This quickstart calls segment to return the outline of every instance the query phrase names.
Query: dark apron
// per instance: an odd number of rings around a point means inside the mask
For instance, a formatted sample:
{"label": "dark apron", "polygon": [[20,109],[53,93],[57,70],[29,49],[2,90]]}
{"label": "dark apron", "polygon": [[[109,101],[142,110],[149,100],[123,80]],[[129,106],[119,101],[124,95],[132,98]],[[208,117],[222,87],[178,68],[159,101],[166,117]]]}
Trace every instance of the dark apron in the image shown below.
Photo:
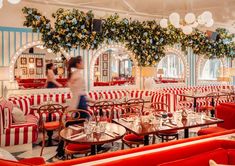
{"label": "dark apron", "polygon": [[57,86],[52,82],[47,82],[47,88],[56,88]]}

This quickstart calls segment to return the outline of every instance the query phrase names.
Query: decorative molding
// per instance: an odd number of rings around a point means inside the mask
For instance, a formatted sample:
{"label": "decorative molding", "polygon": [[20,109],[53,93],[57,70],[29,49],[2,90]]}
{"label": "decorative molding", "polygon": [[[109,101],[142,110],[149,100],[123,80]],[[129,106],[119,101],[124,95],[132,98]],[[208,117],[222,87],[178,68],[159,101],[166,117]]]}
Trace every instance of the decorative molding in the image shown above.
{"label": "decorative molding", "polygon": [[124,50],[129,56],[133,62],[134,66],[136,70],[136,75],[135,85],[121,86],[113,85],[115,86],[108,86],[108,88],[109,90],[114,89],[138,89],[140,86],[140,70],[138,65],[138,61],[135,58],[135,54],[130,51],[126,48],[124,44],[120,44],[116,43],[117,44],[104,44],[99,48],[95,51],[92,57],[90,64],[90,78],[86,78],[91,81],[89,83],[90,90],[107,90],[107,86],[101,87],[97,86],[94,86],[94,68],[96,60],[100,55],[102,53],[108,50],[108,49],[115,48]]}

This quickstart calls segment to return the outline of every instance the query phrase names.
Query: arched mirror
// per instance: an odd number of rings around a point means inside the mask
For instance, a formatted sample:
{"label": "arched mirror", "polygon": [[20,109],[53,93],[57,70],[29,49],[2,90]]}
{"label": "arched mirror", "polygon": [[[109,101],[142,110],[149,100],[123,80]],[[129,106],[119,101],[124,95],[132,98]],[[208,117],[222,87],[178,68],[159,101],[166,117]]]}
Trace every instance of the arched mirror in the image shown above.
{"label": "arched mirror", "polygon": [[157,65],[155,73],[156,73],[155,82],[158,83],[175,83],[184,82],[185,80],[185,69],[183,61],[180,56],[174,53],[170,52],[171,53],[167,53],[165,57],[161,59],[159,63]]}
{"label": "arched mirror", "polygon": [[110,48],[100,53],[95,62],[94,69],[93,77],[94,83],[93,87],[102,86],[114,86],[131,85],[135,84],[135,72],[133,66],[134,66],[133,62],[130,58],[130,57],[126,51],[120,48]]}
{"label": "arched mirror", "polygon": [[223,71],[222,72],[223,65],[221,60],[219,59],[209,59],[205,61],[201,64],[200,76],[199,79],[202,80],[217,80],[217,78],[221,76]]}
{"label": "arched mirror", "polygon": [[55,54],[49,49],[44,48],[42,45],[37,45],[23,51],[21,55],[18,56],[18,58],[15,63],[14,68],[14,76],[18,83],[20,89],[46,88],[45,87],[46,81],[46,64],[53,63],[54,65],[54,72],[56,75],[58,83],[59,82],[65,87],[67,83],[66,60],[66,59],[62,53]]}

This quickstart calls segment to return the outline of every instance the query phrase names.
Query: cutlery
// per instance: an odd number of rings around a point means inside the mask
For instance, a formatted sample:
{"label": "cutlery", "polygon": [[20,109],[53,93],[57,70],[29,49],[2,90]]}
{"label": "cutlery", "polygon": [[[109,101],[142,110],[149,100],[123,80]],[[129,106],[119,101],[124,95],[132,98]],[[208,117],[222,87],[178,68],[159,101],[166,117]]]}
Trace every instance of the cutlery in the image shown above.
{"label": "cutlery", "polygon": [[114,134],[118,136],[120,136],[120,134],[116,132],[113,131],[113,135]]}
{"label": "cutlery", "polygon": [[105,133],[105,134],[111,137],[115,138],[115,136],[110,133],[106,132]]}
{"label": "cutlery", "polygon": [[84,133],[77,133],[79,134],[75,134],[68,137],[68,139],[70,139],[74,138],[83,134]]}

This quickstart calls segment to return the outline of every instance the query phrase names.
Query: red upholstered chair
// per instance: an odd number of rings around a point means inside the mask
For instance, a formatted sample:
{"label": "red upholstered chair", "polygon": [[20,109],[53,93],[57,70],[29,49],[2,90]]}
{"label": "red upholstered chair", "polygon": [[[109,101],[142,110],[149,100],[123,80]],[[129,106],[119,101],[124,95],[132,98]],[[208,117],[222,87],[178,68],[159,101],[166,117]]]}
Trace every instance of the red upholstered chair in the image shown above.
{"label": "red upholstered chair", "polygon": [[[38,112],[40,119],[40,128],[42,129],[43,137],[42,143],[42,147],[40,155],[42,156],[43,150],[45,146],[45,135],[47,131],[48,137],[48,143],[51,143],[52,141],[52,137],[54,129],[55,130],[59,130],[61,126],[61,120],[62,114],[60,117],[59,121],[52,121],[52,114],[55,113],[61,114],[61,110],[63,113],[63,106],[59,104],[45,104],[47,105],[43,105],[39,108]],[[44,114],[48,114],[49,118],[49,121],[47,122],[43,121],[43,115],[46,115]]]}
{"label": "red upholstered chair", "polygon": [[[136,115],[134,116],[143,115],[144,101],[143,99],[129,99],[123,106],[125,110],[126,108],[126,114],[123,116],[127,116],[125,117]],[[131,148],[135,145],[135,146],[139,147],[139,145],[144,144],[144,136],[139,136],[132,133],[128,133],[130,134],[126,134],[122,139],[122,149],[124,149],[124,144]]]}
{"label": "red upholstered chair", "polygon": [[[82,125],[88,119],[81,118],[81,114],[86,115],[86,117],[91,118],[91,116],[87,111],[76,109],[78,110],[69,110],[64,112],[62,119],[62,123],[63,127],[68,127],[69,125],[78,124]],[[69,143],[65,142],[65,148],[64,146],[66,157],[68,160],[69,155],[72,159],[74,154],[85,154],[86,157],[91,150],[91,145],[81,144]]]}
{"label": "red upholstered chair", "polygon": [[42,157],[35,157],[31,158],[27,158],[17,161],[8,160],[0,159],[0,165],[3,166],[30,166],[35,165],[33,166],[38,165],[45,165],[46,163]]}
{"label": "red upholstered chair", "polygon": [[200,135],[204,135],[220,132],[228,130],[227,129],[220,127],[216,126],[215,127],[211,127],[200,129],[198,132],[199,137]]}
{"label": "red upholstered chair", "polygon": [[[114,117],[114,102],[110,101],[100,101],[95,103],[94,103],[92,111],[96,121],[105,121],[103,120],[111,122]],[[103,118],[105,117],[105,119],[101,119]]]}
{"label": "red upholstered chair", "polygon": [[[162,142],[166,141],[167,142],[171,140],[177,139],[178,141],[178,131],[176,130],[173,130],[169,131],[162,131],[157,133],[157,135],[160,139],[161,137]],[[154,102],[156,103],[152,103],[153,108],[152,112],[155,113],[166,112],[170,112],[170,109],[168,105],[164,103],[160,102]],[[155,138],[154,136],[153,143],[155,143]]]}
{"label": "red upholstered chair", "polygon": [[[197,134],[200,135],[204,135],[218,132],[225,131],[226,129],[222,127],[214,126],[216,127],[210,127],[204,128],[199,130]],[[210,101],[211,97],[211,96],[215,96],[214,100],[215,104],[216,105],[219,103],[220,97],[218,93],[217,92],[213,92],[209,94],[208,94],[206,98],[206,101],[208,101]],[[205,111],[208,115],[209,111],[216,110],[216,106],[215,106],[212,106],[208,105],[208,102],[207,103],[207,106],[198,110],[201,111]]]}
{"label": "red upholstered chair", "polygon": [[[216,103],[217,105],[219,101],[219,97],[220,97],[218,93],[219,92],[212,92],[208,94],[207,94],[204,100],[205,100],[206,104],[205,106],[198,107],[198,111],[203,112],[203,111],[207,113],[208,115],[209,113],[209,111],[215,110]],[[214,97],[214,106],[210,105],[210,100],[211,102],[213,95]]]}
{"label": "red upholstered chair", "polygon": [[46,164],[45,160],[41,157],[35,157],[31,158],[26,158],[19,161],[19,163],[24,164],[37,165],[41,165]]}

